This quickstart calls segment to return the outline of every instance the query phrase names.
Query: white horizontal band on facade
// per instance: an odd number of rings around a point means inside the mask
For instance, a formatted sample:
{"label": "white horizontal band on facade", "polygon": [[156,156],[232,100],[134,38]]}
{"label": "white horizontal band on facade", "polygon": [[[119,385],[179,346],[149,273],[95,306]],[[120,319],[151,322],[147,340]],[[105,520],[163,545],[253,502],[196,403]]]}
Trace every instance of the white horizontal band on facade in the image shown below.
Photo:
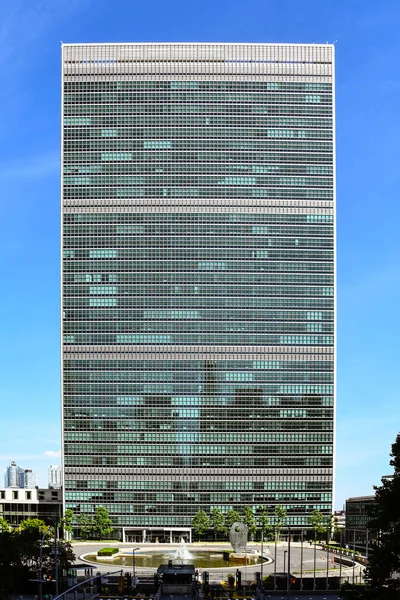
{"label": "white horizontal band on facade", "polygon": [[[282,474],[282,469],[268,469],[268,473],[254,475],[253,481],[275,482],[290,483],[299,481],[317,481],[321,483],[332,481],[332,475],[317,475],[313,472],[306,475],[297,473],[289,476],[289,481],[287,476]],[[115,470],[111,468],[109,473],[102,473],[107,481],[125,481],[125,474],[129,472],[129,468],[120,468],[116,467]],[[75,469],[73,472],[77,481],[87,481],[87,475],[93,475],[95,468],[97,473],[97,467],[87,467],[87,473],[83,467],[77,467],[82,471],[75,474]],[[135,469],[131,469],[135,474],[135,480],[147,482],[152,481],[160,481],[161,478],[159,473],[146,475],[136,473]],[[162,481],[184,481],[188,474],[186,473],[176,473],[173,477],[169,474],[162,477]],[[198,480],[196,476],[196,481],[209,481],[210,475],[199,475]],[[237,481],[248,481],[247,477],[240,477]],[[128,489],[132,492],[135,491],[132,487]],[[276,471],[280,474],[276,474],[270,471]],[[72,470],[66,467],[67,472]],[[312,475],[312,479],[310,480],[310,475]],[[266,492],[271,490],[262,490]]]}
{"label": "white horizontal band on facade", "polygon": [[[113,72],[104,72],[107,81],[142,81],[154,82],[157,81],[165,82],[176,81],[201,81],[205,82],[212,81],[238,82],[238,74],[221,74],[217,75],[207,72],[198,72],[184,75],[180,74],[172,75],[169,70],[168,72],[149,75],[142,73],[137,73],[127,74],[124,72],[117,73]],[[288,81],[288,75],[272,69],[267,73],[249,74],[246,78],[247,81],[260,81],[264,82],[271,81],[284,83]],[[290,82],[297,83],[314,83],[318,77],[318,83],[323,83],[332,84],[333,78],[331,74],[325,75],[317,74],[299,75],[290,73]],[[64,77],[66,82],[89,82],[93,81],[93,75],[97,75],[97,73],[81,72],[80,70],[75,72],[73,69],[64,67]],[[251,94],[253,90],[242,90],[247,94]],[[289,94],[293,92],[284,90]]]}
{"label": "white horizontal band on facade", "polygon": [[331,65],[327,64],[302,66],[296,65],[257,65],[253,70],[233,68],[226,68],[223,62],[216,65],[209,63],[200,63],[192,64],[176,63],[175,69],[170,67],[175,63],[167,64],[156,71],[151,63],[132,63],[128,65],[85,65],[69,64],[65,62],[63,67],[65,81],[89,81],[92,76],[103,77],[106,81],[110,77],[121,81],[123,77],[130,81],[164,81],[176,80],[187,81],[236,81],[244,76],[249,82],[253,78],[259,81],[283,81],[304,82],[313,83],[317,77],[319,83],[332,83],[333,78]]}
{"label": "white horizontal band on facade", "polygon": [[283,203],[279,206],[275,204],[272,206],[257,204],[257,206],[251,205],[235,206],[232,202],[232,205],[200,205],[188,204],[184,205],[158,204],[160,205],[143,203],[134,205],[123,204],[117,200],[86,200],[79,204],[76,200],[64,200],[63,214],[83,214],[90,213],[111,214],[140,213],[140,214],[163,213],[213,214],[224,213],[228,210],[230,214],[258,214],[317,215],[334,215],[334,211],[332,203],[322,203],[312,206],[295,206],[289,206]]}
{"label": "white horizontal band on facade", "polygon": [[102,45],[64,45],[62,49],[64,78],[72,75],[77,78],[81,75],[88,77],[128,76],[130,80],[146,78],[159,80],[163,75],[166,79],[189,80],[203,78],[207,80],[223,80],[227,77],[234,79],[255,77],[259,80],[265,78],[306,78],[311,81],[316,77],[323,82],[331,83],[333,70],[332,66],[334,49],[332,45],[281,45],[219,44],[111,44],[106,46]]}
{"label": "white horizontal band on facade", "polygon": [[304,477],[303,481],[307,481],[307,476],[319,476],[326,477],[325,481],[331,481],[332,469],[319,467],[277,468],[272,467],[264,468],[249,467],[245,468],[237,467],[216,468],[204,467],[191,468],[181,467],[178,469],[167,467],[163,468],[141,467],[92,467],[88,466],[82,467],[77,466],[71,467],[65,466],[65,473],[96,475],[100,474],[106,476],[108,475],[110,480],[117,480],[122,476],[128,475],[137,477],[147,481],[156,480],[164,479],[174,481],[179,480],[184,481],[187,476],[193,476],[203,481],[207,481],[218,476],[224,478],[228,475],[235,475],[236,481],[249,481],[249,476],[256,481],[265,481],[267,477],[278,476],[278,475],[297,478]]}
{"label": "white horizontal band on facade", "polygon": [[66,360],[108,359],[145,360],[230,360],[262,360],[267,357],[271,360],[291,360],[295,359],[299,361],[318,360],[332,360],[334,356],[334,351],[333,347],[318,346],[318,347],[289,346],[285,348],[281,347],[263,347],[262,351],[259,347],[183,346],[135,346],[123,345],[109,346],[74,346],[64,345],[63,354]]}
{"label": "white horizontal band on facade", "polygon": [[276,63],[305,65],[332,64],[334,52],[334,44],[277,44],[269,43],[263,44],[241,43],[150,43],[69,44],[62,44],[62,53],[64,61],[81,61],[85,65],[99,65],[104,60],[108,65],[117,62],[155,62],[158,68],[165,62],[169,63],[178,62],[222,62],[229,65],[250,66]]}

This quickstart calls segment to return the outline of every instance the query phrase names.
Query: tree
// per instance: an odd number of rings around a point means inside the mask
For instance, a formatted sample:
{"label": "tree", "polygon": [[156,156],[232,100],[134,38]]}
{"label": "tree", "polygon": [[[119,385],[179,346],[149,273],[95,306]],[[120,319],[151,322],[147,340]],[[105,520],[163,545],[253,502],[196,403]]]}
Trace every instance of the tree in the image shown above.
{"label": "tree", "polygon": [[2,517],[0,517],[0,533],[3,532],[9,532],[10,528],[10,526],[7,520]]}
{"label": "tree", "polygon": [[225,520],[224,515],[219,508],[215,507],[212,510],[210,514],[210,519],[209,523],[211,528],[213,528],[214,532],[214,538],[216,541],[218,533],[224,533],[226,529],[225,524]]}
{"label": "tree", "polygon": [[371,506],[368,527],[374,539],[371,545],[369,555],[369,562],[366,572],[366,585],[362,587],[349,584],[341,587],[340,597],[346,600],[397,600],[400,596],[400,579],[398,575],[400,571],[400,434],[398,434],[395,442],[392,447],[390,466],[394,467],[393,477],[382,479],[382,485],[376,488],[375,501]]}
{"label": "tree", "polygon": [[201,510],[192,518],[192,525],[193,529],[200,539],[209,528],[210,526],[210,521],[205,511]]}
{"label": "tree", "polygon": [[29,518],[22,521],[19,526],[18,531],[28,531],[33,533],[36,537],[40,537],[40,534],[47,533],[49,528],[44,521],[37,518]]}
{"label": "tree", "polygon": [[252,508],[249,506],[245,506],[243,510],[243,520],[244,524],[248,527],[248,532],[251,540],[253,540],[255,534],[257,530],[255,517]]}
{"label": "tree", "polygon": [[332,538],[333,535],[335,530],[335,516],[334,514],[330,514],[324,517],[324,530],[326,534],[327,539],[327,543],[329,543]]}
{"label": "tree", "polygon": [[320,541],[326,530],[324,522],[324,516],[321,512],[317,510],[313,510],[309,518],[309,522],[313,529],[314,530],[315,538]]}
{"label": "tree", "polygon": [[232,525],[236,522],[241,522],[241,518],[239,514],[236,510],[230,510],[226,511],[225,518],[225,525],[228,531],[228,533]]}
{"label": "tree", "polygon": [[[0,531],[0,598],[9,593],[24,592],[30,591],[26,588],[29,578],[37,575],[41,566],[43,576],[55,574],[55,561],[54,548],[56,541],[54,537],[54,531],[47,526],[43,532],[43,522],[37,519],[27,519],[19,528],[11,531]],[[70,544],[66,542],[57,542],[59,569],[69,569],[75,558]]]}
{"label": "tree", "polygon": [[378,539],[372,546],[372,551],[369,558],[369,565],[367,571],[367,577],[372,588],[380,588],[385,583],[393,591],[400,595],[400,579],[392,576],[400,571],[400,434],[398,434],[395,442],[392,446],[391,459],[390,464],[394,469],[393,477],[382,479],[382,485],[376,488],[375,501],[371,507],[371,518],[368,525],[370,530],[379,532]]}
{"label": "tree", "polygon": [[21,588],[19,584],[23,581],[21,577],[22,573],[22,565],[21,558],[18,551],[17,544],[15,543],[16,535],[16,531],[2,531],[0,534],[0,598],[6,598],[10,594],[20,590]]}
{"label": "tree", "polygon": [[260,506],[258,510],[259,510],[258,523],[261,530],[263,534],[265,540],[271,539],[273,536],[273,529],[271,525],[268,513],[268,509],[264,506]]}
{"label": "tree", "polygon": [[84,539],[90,538],[93,533],[93,522],[90,518],[88,514],[84,513],[81,513],[78,518],[78,522],[80,533],[80,537]]}
{"label": "tree", "polygon": [[98,506],[96,509],[93,521],[93,530],[95,535],[99,540],[104,539],[113,532],[113,525],[112,521],[109,516],[109,512],[106,508],[102,506]]}
{"label": "tree", "polygon": [[275,508],[274,514],[275,530],[275,535],[276,541],[280,542],[280,533],[281,527],[285,525],[286,524],[287,516],[287,512],[285,508],[281,505],[277,505]]}
{"label": "tree", "polygon": [[[61,521],[61,524],[64,532],[64,536],[69,538],[67,539],[71,539],[73,531],[73,526],[75,517],[73,511],[70,509],[66,509],[64,516]],[[67,536],[65,536],[65,533],[67,533]]]}

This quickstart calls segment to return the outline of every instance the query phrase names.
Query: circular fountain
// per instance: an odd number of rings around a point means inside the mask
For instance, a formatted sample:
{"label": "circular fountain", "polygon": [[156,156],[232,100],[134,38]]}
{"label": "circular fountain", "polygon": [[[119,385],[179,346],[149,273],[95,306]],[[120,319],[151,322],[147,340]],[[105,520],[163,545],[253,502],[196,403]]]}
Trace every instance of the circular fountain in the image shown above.
{"label": "circular fountain", "polygon": [[179,546],[175,552],[172,557],[172,560],[180,560],[182,564],[185,562],[189,564],[191,564],[192,555],[188,549],[184,540],[181,538],[180,544]]}
{"label": "circular fountain", "polygon": [[[144,547],[143,550],[135,550],[134,555],[135,568],[152,568],[156,569],[161,564],[166,564],[170,561],[182,564],[193,564],[196,568],[209,569],[233,568],[229,560],[229,554],[224,549],[189,549],[182,538],[179,545],[176,549],[149,547]],[[88,554],[80,558],[89,562],[106,564],[116,566],[131,567],[133,564],[133,550],[130,549],[120,548],[118,553],[114,554],[111,560],[108,557],[104,560],[95,554]],[[247,565],[254,565],[269,561],[264,557],[262,560],[258,552],[247,552]]]}

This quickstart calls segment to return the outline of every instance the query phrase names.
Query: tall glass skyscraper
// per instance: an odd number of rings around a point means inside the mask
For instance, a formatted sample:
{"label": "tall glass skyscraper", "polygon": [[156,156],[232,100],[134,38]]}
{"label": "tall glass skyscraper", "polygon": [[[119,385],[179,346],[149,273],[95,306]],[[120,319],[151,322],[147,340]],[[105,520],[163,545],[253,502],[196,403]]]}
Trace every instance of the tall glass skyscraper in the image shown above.
{"label": "tall glass skyscraper", "polygon": [[63,451],[66,508],[92,515],[97,505],[107,506],[117,530],[127,525],[147,528],[188,526],[198,510],[254,508],[285,506],[290,526],[306,526],[311,510],[332,511],[334,443],[335,315],[335,236],[334,49],[333,45],[227,44],[150,44],[64,44],[62,51],[62,291]]}

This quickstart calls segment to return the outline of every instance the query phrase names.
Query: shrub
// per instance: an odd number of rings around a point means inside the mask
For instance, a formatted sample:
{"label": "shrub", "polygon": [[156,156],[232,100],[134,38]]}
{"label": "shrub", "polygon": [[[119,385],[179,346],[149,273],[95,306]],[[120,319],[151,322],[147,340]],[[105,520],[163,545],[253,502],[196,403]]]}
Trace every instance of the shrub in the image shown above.
{"label": "shrub", "polygon": [[97,553],[98,556],[111,556],[114,554],[118,553],[118,548],[102,548],[104,549],[100,549]]}

